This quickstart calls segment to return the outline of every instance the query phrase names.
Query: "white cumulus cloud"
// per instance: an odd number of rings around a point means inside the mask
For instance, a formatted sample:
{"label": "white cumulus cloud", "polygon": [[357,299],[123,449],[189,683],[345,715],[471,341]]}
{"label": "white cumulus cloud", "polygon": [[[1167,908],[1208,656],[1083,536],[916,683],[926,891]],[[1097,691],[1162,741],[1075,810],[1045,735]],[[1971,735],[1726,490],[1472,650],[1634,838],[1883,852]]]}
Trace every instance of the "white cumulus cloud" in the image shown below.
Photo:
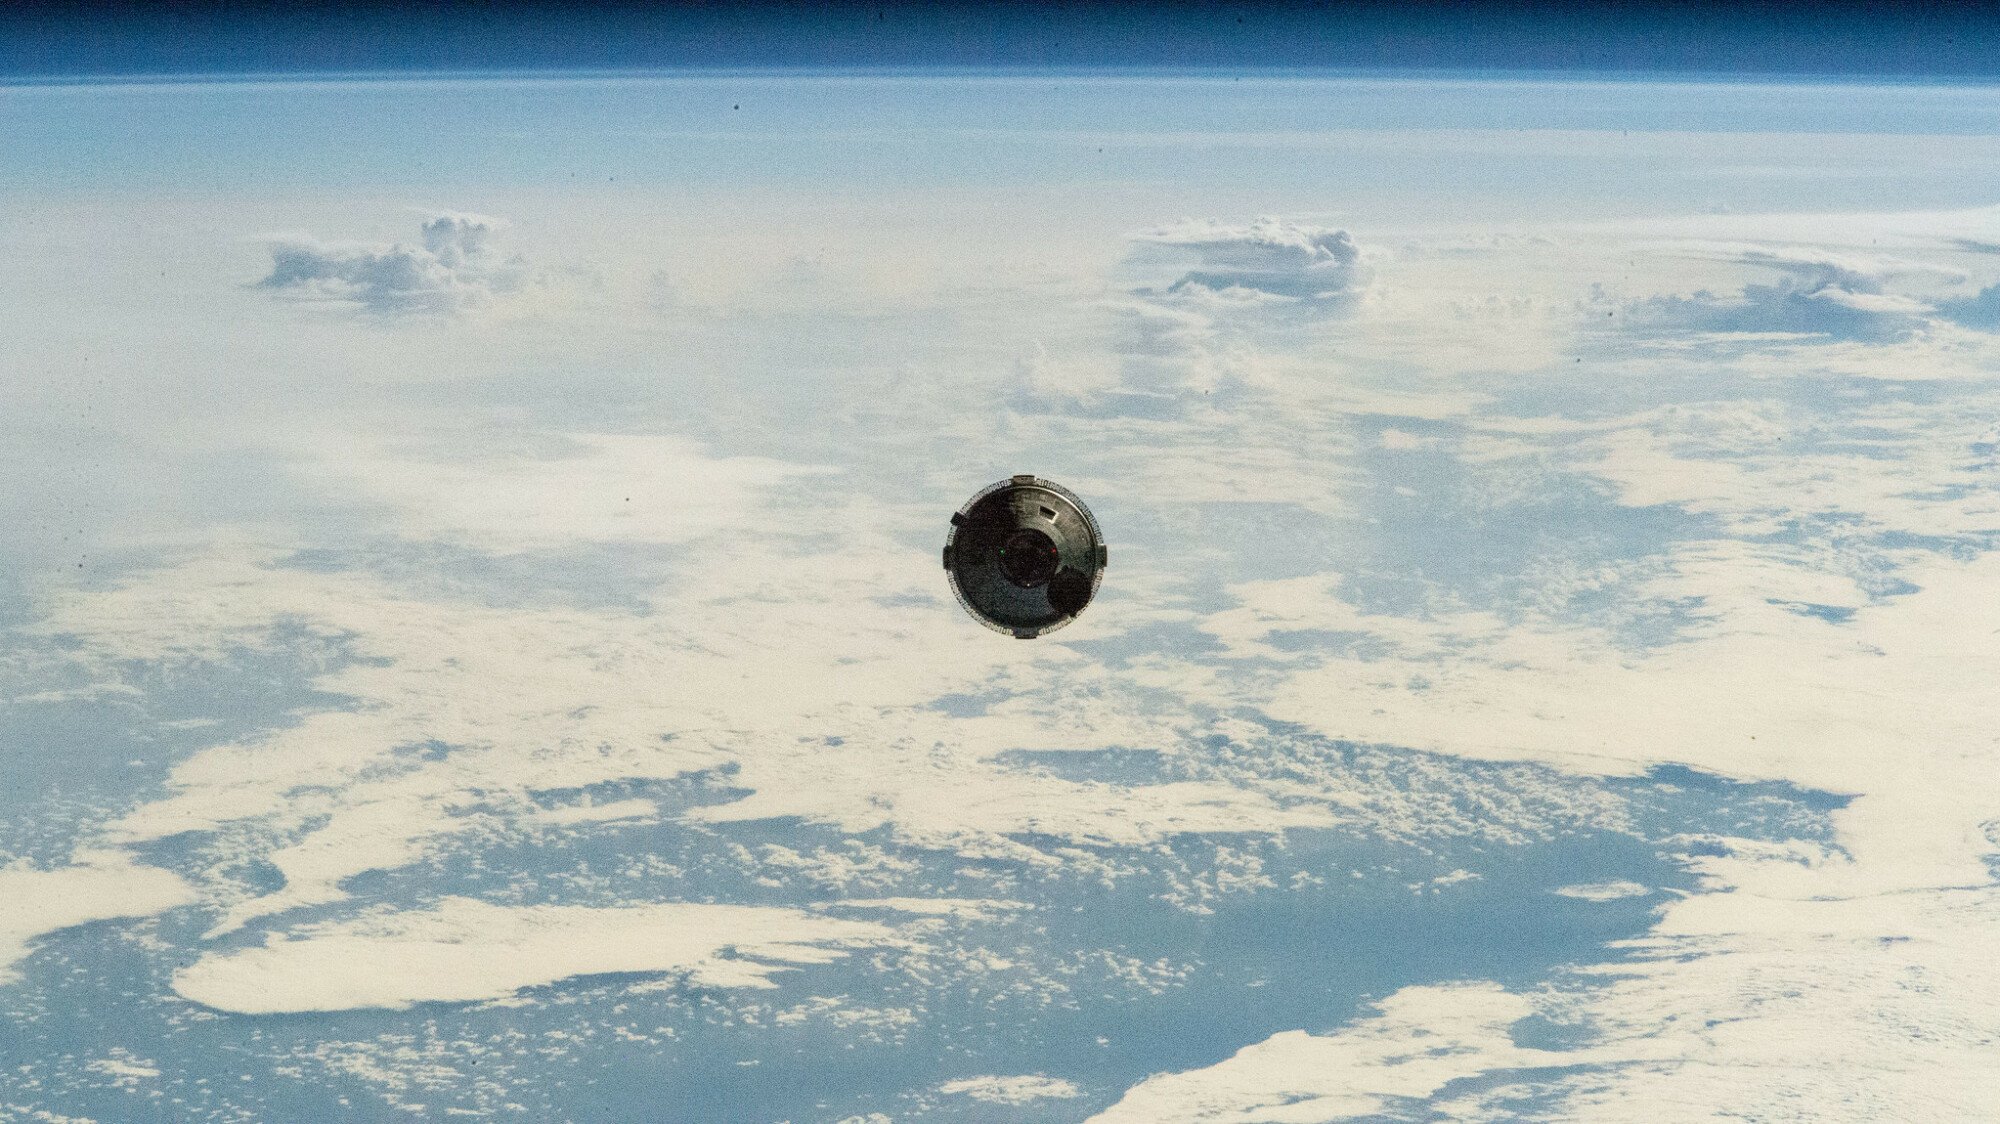
{"label": "white cumulus cloud", "polygon": [[528,273],[521,257],[503,253],[498,244],[503,221],[468,213],[441,213],[422,225],[420,244],[397,243],[390,245],[323,241],[301,233],[272,240],[272,270],[258,286],[300,297],[348,302],[377,313],[452,313],[487,303],[496,295],[512,291],[522,286]]}
{"label": "white cumulus cloud", "polygon": [[1205,291],[1216,295],[1233,290],[1323,305],[1351,302],[1368,280],[1360,250],[1348,231],[1294,223],[1274,217],[1263,217],[1245,226],[1205,221],[1184,222],[1139,235],[1140,241],[1185,249],[1194,255],[1198,263],[1170,286],[1169,292]]}

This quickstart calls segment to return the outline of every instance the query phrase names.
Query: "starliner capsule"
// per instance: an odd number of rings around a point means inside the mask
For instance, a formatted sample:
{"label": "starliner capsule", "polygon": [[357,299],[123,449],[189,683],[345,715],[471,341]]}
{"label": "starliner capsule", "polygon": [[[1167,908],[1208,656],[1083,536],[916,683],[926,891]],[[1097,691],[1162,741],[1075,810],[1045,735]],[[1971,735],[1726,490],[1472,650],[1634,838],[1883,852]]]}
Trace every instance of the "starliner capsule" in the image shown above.
{"label": "starliner capsule", "polygon": [[1109,556],[1095,519],[1079,497],[1061,486],[1033,475],[1017,475],[979,491],[953,516],[942,560],[958,601],[972,617],[989,628],[1028,640],[1067,625],[1088,605],[1097,589]]}

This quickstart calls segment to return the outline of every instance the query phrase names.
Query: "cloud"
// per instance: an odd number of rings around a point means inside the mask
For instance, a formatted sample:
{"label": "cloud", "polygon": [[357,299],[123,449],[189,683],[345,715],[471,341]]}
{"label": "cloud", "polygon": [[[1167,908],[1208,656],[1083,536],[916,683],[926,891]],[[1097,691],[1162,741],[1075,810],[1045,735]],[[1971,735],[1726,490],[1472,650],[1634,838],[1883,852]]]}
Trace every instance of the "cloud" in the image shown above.
{"label": "cloud", "polygon": [[1276,832],[1337,822],[1325,801],[1291,801],[1212,780],[1123,785],[1039,777],[994,759],[1024,744],[1144,744],[1172,736],[1168,719],[1102,700],[1082,714],[1061,699],[986,717],[955,717],[922,705],[942,695],[1021,680],[1095,692],[1116,678],[1064,646],[1028,653],[968,643],[930,599],[883,605],[882,597],[936,590],[935,559],[876,527],[885,509],[869,502],[865,514],[826,513],[851,533],[813,553],[776,552],[762,535],[713,542],[703,564],[657,594],[655,614],[616,609],[494,607],[475,602],[421,599],[369,575],[300,569],[236,548],[111,588],[63,595],[40,630],[76,637],[84,660],[226,661],[275,643],[274,628],[342,638],[351,656],[312,678],[331,704],[302,711],[295,723],[205,748],[173,767],[165,793],[106,826],[110,841],[133,846],[187,832],[216,832],[271,865],[283,886],[233,901],[224,889],[216,935],[292,909],[342,902],[360,873],[397,868],[495,830],[546,830],[547,805],[533,794],[622,781],[662,780],[729,766],[737,800],[693,808],[686,817],[706,824],[794,818],[860,831],[887,825],[903,843],[1055,862],[1014,837],[1033,833],[1081,843],[1149,846],[1183,833]]}
{"label": "cloud", "polygon": [[398,243],[389,246],[324,242],[307,235],[292,235],[271,242],[272,270],[257,286],[301,298],[346,302],[382,314],[422,313],[451,314],[489,303],[496,295],[514,291],[526,281],[527,269],[521,257],[504,255],[497,245],[504,222],[475,214],[442,213],[426,221],[421,228],[421,246]]}
{"label": "cloud", "polygon": [[1069,360],[1056,360],[1038,340],[1032,354],[1017,359],[1004,386],[1008,407],[1022,413],[1060,413],[1127,412],[1118,409],[1128,397],[1139,393],[1123,386],[1121,367],[1112,357],[1095,353]]}
{"label": "cloud", "polygon": [[1537,1012],[1528,1001],[1492,983],[1480,983],[1404,988],[1379,1004],[1378,1012],[1326,1036],[1286,1031],[1243,1049],[1225,1061],[1194,1071],[1154,1075],[1131,1089],[1114,1106],[1091,1118],[1090,1124],[1249,1124],[1254,1121],[1316,1122],[1342,1120],[1383,1112],[1408,1099],[1428,1097],[1453,1081],[1500,1069],[1575,1064],[1574,1056],[1515,1045],[1509,1027]]}
{"label": "cloud", "polygon": [[1243,306],[1254,306],[1271,297],[1323,307],[1340,307],[1352,303],[1368,280],[1360,249],[1347,231],[1293,223],[1266,216],[1244,227],[1208,221],[1188,221],[1137,236],[1139,241],[1192,252],[1198,264],[1170,285],[1166,292],[1228,301]]}
{"label": "cloud", "polygon": [[[1231,410],[1263,388],[1267,349],[1319,321],[1348,312],[1366,291],[1370,271],[1348,232],[1265,217],[1245,226],[1192,220],[1134,235],[1126,269],[1150,278],[1101,303],[1096,309],[1107,329],[1105,341],[1090,357],[1054,359],[1038,344],[1036,356],[1018,363],[1008,387],[1010,405],[1021,412],[1171,420],[1186,416],[1192,407]],[[1179,274],[1163,285],[1150,282],[1162,270]]]}
{"label": "cloud", "polygon": [[1557,895],[1592,902],[1604,902],[1646,895],[1652,892],[1648,887],[1636,882],[1620,880],[1607,882],[1571,885],[1558,888],[1549,892]]}
{"label": "cloud", "polygon": [[1016,911],[1034,909],[1033,903],[1003,899],[911,898],[858,899],[850,898],[819,905],[815,908],[858,909],[871,909],[938,917],[951,917],[979,921]]}
{"label": "cloud", "polygon": [[1670,902],[1654,934],[1629,946],[1631,959],[1581,973],[1604,990],[1583,992],[1575,1012],[1597,1035],[1585,1058],[1604,1065],[1557,1084],[1574,1119],[1624,1121],[1650,1118],[1645,1107],[1673,1103],[1755,1119],[1970,1120],[1988,1117],[2000,1093],[2000,1076],[1989,1058],[2000,1023],[2000,972],[1994,971],[1994,934],[2000,922],[2000,896],[1990,884],[1923,893],[1815,899],[1813,881],[1822,863],[1773,858],[1764,865],[1798,872],[1792,887],[1769,881],[1753,892],[1709,893]]}
{"label": "cloud", "polygon": [[2000,330],[2000,283],[1982,289],[1972,295],[1940,301],[1938,307],[1939,314],[1963,326],[1987,330]]}
{"label": "cloud", "polygon": [[194,890],[172,872],[130,863],[122,854],[91,855],[86,863],[44,871],[20,865],[0,868],[0,985],[16,979],[12,966],[27,956],[34,939],[56,931],[96,921],[149,916],[195,901]]}
{"label": "cloud", "polygon": [[753,456],[711,457],[691,442],[655,435],[573,434],[547,455],[373,447],[346,443],[328,452],[323,473],[346,493],[386,504],[397,533],[414,540],[463,543],[500,554],[589,543],[679,543],[754,524],[766,509],[768,495],[789,481],[833,470]]}
{"label": "cloud", "polygon": [[[244,731],[181,771],[132,838],[170,829],[183,809],[206,825],[235,812],[267,816],[271,831],[236,853],[262,858],[271,846],[288,887],[371,897],[377,880],[342,880],[358,867],[405,862],[427,842],[463,830],[479,845],[512,822],[536,824],[541,789],[748,762],[727,778],[758,802],[724,814],[802,815],[845,826],[915,824],[917,838],[985,848],[1016,825],[1151,847],[1177,823],[1264,822],[1253,780],[1232,804],[1225,788],[1015,783],[982,759],[1005,736],[1027,745],[1167,744],[1152,730],[1121,740],[1118,689],[1142,683],[1202,700],[1257,706],[1267,684],[1294,715],[1308,707],[1283,674],[1316,655],[1272,642],[1249,678],[1226,678],[1176,631],[1135,636],[1130,670],[1108,676],[1105,656],[1069,662],[1058,648],[968,659],[945,617],[894,609],[857,616],[850,607],[936,588],[937,573],[902,505],[874,496],[851,547],[786,559],[798,543],[721,544],[707,568],[658,589],[655,614],[487,611],[346,575],[297,574],[278,562],[214,576],[158,571],[154,602],[96,582],[76,615],[142,647],[154,629],[180,655],[277,620],[300,622],[312,633],[352,638],[358,660],[313,681],[327,695],[304,702],[297,731]],[[1629,652],[1611,653],[1526,625],[1518,649],[1496,649],[1507,621],[1471,622],[1439,605],[1433,634],[1348,607],[1318,578],[1269,599],[1276,628],[1319,611],[1323,627],[1399,637],[1392,658],[1338,665],[1319,687],[1321,727],[1362,725],[1394,745],[1426,715],[1393,685],[1430,679],[1445,748],[1496,708],[1530,756],[1544,738],[1506,694],[1518,680],[1551,725],[1570,711],[1559,674],[1581,662],[1591,687],[1626,663],[1684,678],[1686,665]],[[496,434],[497,457],[456,469],[448,456],[373,456],[372,445],[331,462],[361,465],[361,494],[388,502],[403,533],[507,549],[679,538],[592,504],[617,480],[680,472],[677,458],[642,439],[619,449],[580,436],[557,457],[523,456]],[[1273,395],[1239,428],[1100,427],[1076,455],[1136,512],[1317,491],[1326,509],[1358,490],[1344,440],[1374,441],[1388,396],[1354,384],[1337,408]],[[1687,445],[1628,431],[1584,447],[1627,501],[1715,505],[1736,531],[1747,507],[1776,521],[1802,502],[1883,510],[1856,490],[1862,462],[1850,455],[1737,464],[1739,453],[1807,436],[1806,418],[1772,415],[1787,426],[1693,458]],[[1210,512],[1192,509],[1173,527],[1190,549],[1129,553],[1100,635],[1179,610],[1182,629],[1209,601],[1160,594],[1198,562],[1262,553],[1283,573],[1340,562],[1335,550],[1303,554],[1286,542],[1232,543]],[[1245,324],[1288,299],[1239,285],[1219,291],[1196,285],[1149,305],[1164,310],[1122,338],[1165,359],[1216,346],[1217,324]],[[1733,976],[1660,966],[1651,1012],[1697,1009],[1727,981],[1753,995],[1757,970],[1745,957]],[[1751,592],[1858,607],[1853,590],[1799,591],[1750,558],[1718,559]],[[997,698],[991,723],[902,712],[967,683]],[[1632,718],[1595,710],[1576,719],[1578,756],[1601,755]],[[1051,682],[1077,685],[1070,727],[1034,722],[1035,694]],[[1684,725],[1688,694],[1624,687],[1627,697]],[[1945,477],[1944,465],[1897,460],[1903,492]],[[1753,631],[1823,623],[1752,615],[1736,625]],[[1392,530],[1356,521],[1341,530],[1366,543]],[[434,741],[450,746],[445,762],[402,751]],[[1689,745],[1723,744],[1720,725],[1691,731]],[[1596,405],[1564,387],[1556,408]],[[1779,492],[1776,475],[1824,490]],[[1929,688],[1899,680],[1888,701]],[[1776,657],[1819,654],[1776,643]],[[1750,671],[1785,665],[1767,651]],[[1645,760],[1677,752],[1664,737]],[[1754,491],[1759,503],[1717,502]],[[1161,479],[1174,493],[1153,506]],[[896,882],[878,892],[923,892]]]}
{"label": "cloud", "polygon": [[1014,1106],[1023,1105],[1046,1099],[1073,1099],[1082,1094],[1073,1083],[1066,1080],[1037,1075],[1009,1076],[988,1075],[951,1081],[939,1086],[940,1093],[962,1095],[981,1102]]}
{"label": "cloud", "polygon": [[[1331,736],[1489,758],[1542,760],[1575,772],[1635,772],[1666,761],[1735,778],[1770,778],[1852,799],[1830,814],[1835,839],[1776,847],[1717,837],[1683,842],[1701,891],[1686,897],[1610,881],[1554,891],[1587,902],[1629,897],[1657,910],[1656,931],[1586,979],[1577,1005],[1597,1037],[1556,1064],[1582,1067],[1575,1079],[1528,1074],[1543,1118],[1556,1097],[1579,1119],[1642,1119],[1661,1102],[1771,1116],[1973,1119],[2000,1094],[1992,1069],[1972,1060],[2000,1031],[2000,975],[1991,968],[2000,898],[1992,874],[1999,819],[1990,795],[1993,745],[1996,557],[1924,542],[1990,543],[1997,505],[1992,488],[1992,392],[1976,384],[1935,394],[1859,393],[1835,377],[1762,398],[1769,389],[1731,387],[1723,401],[1703,402],[1678,383],[1660,392],[1667,405],[1635,413],[1593,416],[1588,388],[1560,388],[1572,415],[1478,422],[1519,442],[1510,458],[1554,459],[1610,483],[1621,504],[1701,513],[1718,539],[1672,546],[1647,559],[1660,570],[1630,590],[1633,602],[1688,606],[1674,642],[1639,649],[1566,622],[1447,610],[1416,619],[1372,613],[1327,575],[1232,586],[1241,606],[1203,619],[1233,655],[1300,666],[1260,700],[1267,715]],[[1339,654],[1267,644],[1298,628],[1368,637]],[[1848,538],[1893,541],[1857,560]],[[1304,1109],[1241,1119],[1335,1119]],[[1438,1116],[1492,1118],[1430,1105]]]}
{"label": "cloud", "polygon": [[[1767,846],[1709,838],[1681,860],[1704,879],[1702,893],[1667,901],[1638,966],[1604,966],[1584,1007],[1619,1056],[1648,1064],[1599,1072],[1575,1094],[1593,1107],[1647,1105],[1671,1089],[1688,1104],[1880,1118],[1905,1103],[1923,1105],[1922,1118],[1970,1118],[2000,1090],[1972,1058],[2000,1033],[2000,981],[1990,955],[2000,903],[1991,875],[1995,817],[1990,780],[1996,707],[1991,688],[2000,558],[1935,562],[1900,573],[1919,591],[1861,604],[1838,626],[1769,601],[1830,599],[1792,591],[1817,577],[1775,547],[1705,542],[1679,550],[1653,597],[1701,596],[1704,615],[1681,642],[1638,654],[1593,641],[1586,632],[1530,622],[1501,628],[1474,614],[1434,621],[1435,637],[1399,623],[1389,634],[1401,650],[1382,659],[1320,658],[1276,689],[1266,711],[1331,735],[1494,759],[1538,759],[1581,772],[1633,773],[1661,761],[1740,778],[1772,778],[1853,799],[1831,815],[1838,845]],[[1260,630],[1280,624],[1283,604],[1257,596]],[[1425,690],[1402,686],[1421,674]]]}
{"label": "cloud", "polygon": [[1688,295],[1656,296],[1625,304],[1626,325],[1666,332],[1791,333],[1876,342],[1894,341],[1924,329],[1935,310],[1932,304],[1909,294],[1892,291],[1892,282],[1914,275],[1936,275],[1935,269],[1872,261],[1830,253],[1756,247],[1742,247],[1712,252],[1722,260],[1775,272],[1776,278],[1764,283],[1749,283],[1734,294],[1701,290]]}
{"label": "cloud", "polygon": [[1144,847],[1184,834],[1280,833],[1293,828],[1331,827],[1337,820],[1323,803],[1281,804],[1266,794],[1225,783],[1188,781],[1127,786],[1076,782],[1026,773],[976,760],[941,761],[934,745],[881,729],[891,740],[867,751],[864,765],[855,753],[830,750],[823,745],[773,746],[743,760],[733,782],[757,791],[735,802],[692,809],[687,818],[695,822],[721,823],[798,817],[858,833],[893,824],[903,842],[979,855],[1020,854],[1026,849],[1004,842],[1011,836],[1034,834],[1095,846]]}
{"label": "cloud", "polygon": [[1388,428],[1381,431],[1378,436],[1379,447],[1386,450],[1399,451],[1409,451],[1433,448],[1439,443],[1436,437],[1427,437],[1392,428]]}
{"label": "cloud", "polygon": [[137,1088],[141,1082],[162,1076],[157,1062],[133,1056],[129,1051],[114,1048],[108,1057],[92,1060],[86,1063],[86,1069],[109,1079],[113,1087],[128,1089]]}
{"label": "cloud", "polygon": [[578,976],[611,973],[683,973],[691,986],[722,988],[770,988],[772,975],[792,965],[826,963],[845,956],[850,949],[888,942],[893,930],[876,923],[833,918],[786,908],[675,903],[620,907],[541,906],[509,907],[450,897],[430,910],[384,913],[344,922],[308,926],[287,939],[272,935],[262,947],[205,956],[173,976],[173,988],[180,996],[219,1010],[250,1014],[404,1008],[422,1002],[465,1002],[506,998],[519,990]]}
{"label": "cloud", "polygon": [[584,803],[559,807],[521,817],[523,823],[540,826],[563,827],[592,824],[651,822],[657,818],[659,810],[654,801],[643,799],[631,799],[603,804]]}

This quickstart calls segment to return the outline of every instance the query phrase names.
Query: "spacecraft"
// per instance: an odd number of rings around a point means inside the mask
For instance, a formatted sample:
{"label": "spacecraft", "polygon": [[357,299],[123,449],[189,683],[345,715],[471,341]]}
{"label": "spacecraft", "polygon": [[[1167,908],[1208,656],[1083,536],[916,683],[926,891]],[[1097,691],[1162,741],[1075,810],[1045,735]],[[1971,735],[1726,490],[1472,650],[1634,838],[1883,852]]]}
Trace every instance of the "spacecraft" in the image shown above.
{"label": "spacecraft", "polygon": [[999,481],[978,492],[953,516],[942,559],[957,600],[973,618],[991,629],[1029,640],[1065,626],[1086,607],[1096,592],[1109,556],[1096,521],[1079,497],[1056,483],[1028,474]]}

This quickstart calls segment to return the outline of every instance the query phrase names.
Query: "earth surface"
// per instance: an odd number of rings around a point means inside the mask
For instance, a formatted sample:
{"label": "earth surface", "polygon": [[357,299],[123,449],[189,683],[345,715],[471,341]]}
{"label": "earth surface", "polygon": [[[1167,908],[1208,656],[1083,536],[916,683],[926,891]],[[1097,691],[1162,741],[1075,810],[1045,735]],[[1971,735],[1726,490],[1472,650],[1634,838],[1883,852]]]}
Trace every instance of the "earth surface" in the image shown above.
{"label": "earth surface", "polygon": [[[2000,691],[2000,91],[1993,86],[1488,77],[1314,78],[752,75],[12,84],[0,96],[0,1095],[0,1119],[32,1121],[1106,1121],[1978,1119],[2000,1100]],[[1056,479],[1089,502],[1111,547],[1102,589],[1075,624],[1032,643],[992,634],[958,609],[937,559],[953,509],[1014,472]]]}

